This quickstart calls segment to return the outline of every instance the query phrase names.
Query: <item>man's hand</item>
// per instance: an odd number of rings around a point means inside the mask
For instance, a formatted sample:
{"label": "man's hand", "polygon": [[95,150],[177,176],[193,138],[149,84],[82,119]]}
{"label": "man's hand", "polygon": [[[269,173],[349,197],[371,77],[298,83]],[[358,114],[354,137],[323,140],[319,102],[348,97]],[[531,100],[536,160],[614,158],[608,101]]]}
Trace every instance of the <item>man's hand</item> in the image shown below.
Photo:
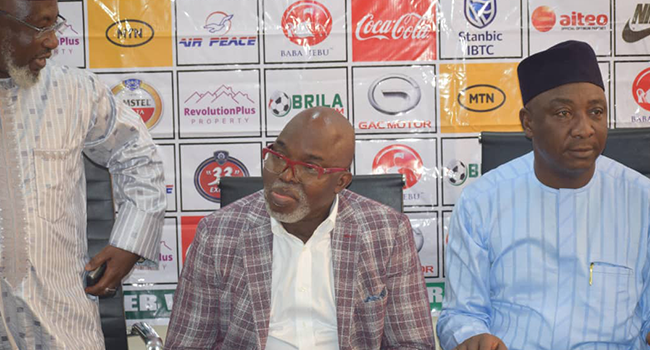
{"label": "man's hand", "polygon": [[472,337],[466,340],[461,344],[453,350],[507,350],[507,348],[503,342],[499,338],[489,334],[483,333]]}
{"label": "man's hand", "polygon": [[108,245],[103,249],[89,261],[85,268],[86,271],[94,270],[106,262],[106,269],[102,277],[96,285],[86,288],[84,292],[98,296],[111,295],[111,289],[117,289],[123,278],[130,272],[134,265],[139,259],[138,255],[116,247]]}

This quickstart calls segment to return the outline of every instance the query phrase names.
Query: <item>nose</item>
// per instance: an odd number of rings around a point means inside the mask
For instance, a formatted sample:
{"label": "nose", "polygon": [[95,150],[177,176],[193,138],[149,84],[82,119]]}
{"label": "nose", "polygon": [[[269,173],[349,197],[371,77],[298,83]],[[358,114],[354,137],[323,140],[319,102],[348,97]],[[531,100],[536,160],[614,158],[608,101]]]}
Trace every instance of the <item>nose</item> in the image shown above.
{"label": "nose", "polygon": [[49,50],[53,50],[57,48],[59,44],[58,38],[56,34],[56,31],[50,31],[52,32],[44,33],[43,38],[41,38],[42,42],[42,45]]}
{"label": "nose", "polygon": [[581,112],[577,114],[571,129],[571,135],[572,137],[585,139],[590,137],[594,135],[595,133],[594,125],[595,121],[590,118],[588,112]]}
{"label": "nose", "polygon": [[285,169],[279,174],[279,179],[284,182],[289,183],[293,182],[294,183],[300,183],[295,173],[295,170],[293,166],[287,165]]}

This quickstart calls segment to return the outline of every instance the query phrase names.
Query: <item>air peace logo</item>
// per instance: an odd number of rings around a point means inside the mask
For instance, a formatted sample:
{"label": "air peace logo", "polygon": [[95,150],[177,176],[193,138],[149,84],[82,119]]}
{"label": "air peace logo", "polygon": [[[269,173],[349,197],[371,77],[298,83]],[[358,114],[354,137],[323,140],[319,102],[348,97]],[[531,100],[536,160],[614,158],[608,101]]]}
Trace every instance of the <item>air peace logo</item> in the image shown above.
{"label": "air peace logo", "polygon": [[139,79],[125,79],[112,88],[112,93],[119,99],[134,110],[142,119],[148,129],[152,129],[160,121],[163,110],[163,103],[159,93],[150,85]]}
{"label": "air peace logo", "polygon": [[282,18],[281,25],[285,36],[296,45],[308,47],[317,45],[326,39],[331,32],[333,19],[328,9],[322,4],[313,0],[305,0],[294,3],[285,10]]}
{"label": "air peace logo", "polygon": [[372,169],[372,174],[391,174],[398,173],[404,175],[406,181],[404,188],[405,190],[417,184],[424,172],[423,162],[419,154],[413,149],[405,145],[395,144],[386,147],[379,151],[373,160]]}
{"label": "air peace logo", "polygon": [[216,11],[207,16],[204,27],[210,34],[220,35],[224,35],[228,33],[232,26],[232,18],[235,16],[231,14],[230,15],[220,11]]}
{"label": "air peace logo", "polygon": [[154,37],[154,30],[152,26],[146,22],[134,19],[125,19],[111,24],[106,31],[106,37],[108,41],[117,46],[128,48],[142,46],[151,41]]}
{"label": "air peace logo", "polygon": [[632,91],[633,97],[635,101],[639,106],[647,111],[650,111],[650,68],[646,68],[637,75],[632,85]]}
{"label": "air peace logo", "polygon": [[485,28],[492,23],[496,16],[497,10],[497,5],[496,0],[465,0],[464,7],[465,16],[468,22],[473,26],[479,29]]}
{"label": "air peace logo", "polygon": [[255,46],[257,41],[257,36],[226,36],[231,30],[236,19],[234,14],[229,14],[222,11],[216,11],[209,14],[206,18],[204,26],[201,28],[209,35],[201,34],[200,36],[188,37],[182,37],[179,42],[180,48],[191,48],[212,47],[216,49],[222,47],[240,47]]}
{"label": "air peace logo", "polygon": [[506,100],[506,96],[503,90],[495,86],[487,84],[478,84],[467,87],[459,92],[457,98],[459,104],[465,109],[474,112],[478,112],[480,113],[493,111],[503,106]]}
{"label": "air peace logo", "polygon": [[200,195],[207,200],[216,203],[220,203],[220,189],[218,186],[222,177],[249,177],[249,172],[245,165],[237,159],[230,156],[228,151],[215,151],[213,156],[203,161],[198,167],[195,173],[194,180],[195,187]]}

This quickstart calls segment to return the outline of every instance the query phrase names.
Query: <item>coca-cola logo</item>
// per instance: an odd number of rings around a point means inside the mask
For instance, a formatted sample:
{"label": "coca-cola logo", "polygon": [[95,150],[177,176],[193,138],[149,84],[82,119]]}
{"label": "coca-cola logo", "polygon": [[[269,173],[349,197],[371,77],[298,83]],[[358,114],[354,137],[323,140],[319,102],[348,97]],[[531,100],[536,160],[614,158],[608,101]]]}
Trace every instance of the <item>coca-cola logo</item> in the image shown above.
{"label": "coca-cola logo", "polygon": [[294,3],[286,9],[283,15],[281,23],[284,34],[293,43],[300,46],[313,46],[318,44],[325,40],[330,34],[332,27],[332,17],[328,9],[322,4],[313,0],[304,0]]}
{"label": "coca-cola logo", "polygon": [[385,20],[379,19],[375,20],[374,15],[369,13],[364,16],[357,24],[355,34],[356,40],[363,41],[372,39],[385,40],[389,39],[420,40],[427,40],[433,31],[431,19],[416,13],[408,13],[404,14],[396,20]]}

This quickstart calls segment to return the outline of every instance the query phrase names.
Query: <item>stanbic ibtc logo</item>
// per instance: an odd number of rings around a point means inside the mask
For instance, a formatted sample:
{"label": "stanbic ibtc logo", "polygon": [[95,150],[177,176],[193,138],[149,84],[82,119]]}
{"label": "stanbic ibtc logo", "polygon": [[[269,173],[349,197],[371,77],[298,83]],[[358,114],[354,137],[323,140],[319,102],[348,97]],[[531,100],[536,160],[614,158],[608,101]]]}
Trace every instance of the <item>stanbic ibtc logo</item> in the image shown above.
{"label": "stanbic ibtc logo", "polygon": [[475,27],[479,29],[485,28],[487,26],[495,19],[497,11],[496,0],[465,0],[465,16],[468,22]]}
{"label": "stanbic ibtc logo", "polygon": [[444,176],[447,180],[450,185],[455,186],[460,186],[464,184],[468,178],[475,178],[480,175],[479,168],[478,164],[472,163],[467,165],[463,162],[455,159],[448,163],[448,164],[444,171],[445,172]]}

